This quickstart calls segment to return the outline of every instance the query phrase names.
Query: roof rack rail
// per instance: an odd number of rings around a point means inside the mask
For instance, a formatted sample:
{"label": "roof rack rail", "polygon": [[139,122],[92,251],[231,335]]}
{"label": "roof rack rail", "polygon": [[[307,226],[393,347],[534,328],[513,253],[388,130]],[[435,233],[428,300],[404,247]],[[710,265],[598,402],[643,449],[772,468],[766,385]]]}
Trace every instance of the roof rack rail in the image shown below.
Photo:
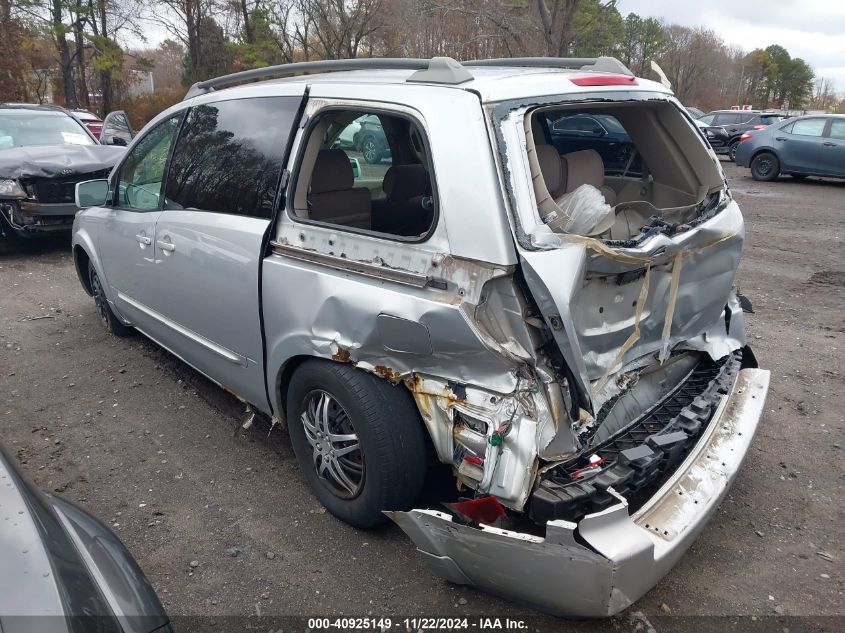
{"label": "roof rack rail", "polygon": [[303,73],[317,73],[337,71],[376,69],[405,69],[418,71],[410,76],[408,81],[450,84],[456,84],[471,80],[472,76],[454,59],[446,57],[436,57],[431,59],[407,58],[365,58],[300,62],[265,67],[237,72],[193,84],[186,94],[183,100],[237,83],[263,78],[280,77]]}
{"label": "roof rack rail", "polygon": [[604,56],[605,57],[587,58],[528,57],[470,60],[460,62],[465,67],[480,67],[487,66],[558,68],[585,70],[596,72],[621,73],[630,76],[634,76],[633,72],[618,59]]}

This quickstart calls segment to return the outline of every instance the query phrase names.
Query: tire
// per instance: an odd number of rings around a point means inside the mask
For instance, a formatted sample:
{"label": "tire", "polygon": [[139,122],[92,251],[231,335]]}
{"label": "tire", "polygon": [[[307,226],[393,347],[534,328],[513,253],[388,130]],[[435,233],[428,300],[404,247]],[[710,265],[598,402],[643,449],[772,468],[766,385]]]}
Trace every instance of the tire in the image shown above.
{"label": "tire", "polygon": [[96,312],[107,331],[116,336],[121,337],[129,336],[134,332],[133,328],[125,325],[118,319],[109,306],[102,283],[92,263],[89,260],[88,267],[88,271],[90,287],[94,298]]}
{"label": "tire", "polygon": [[778,177],[780,170],[779,162],[776,156],[769,152],[762,152],[753,158],[750,165],[752,178],[759,181],[770,181],[774,180]]}
{"label": "tire", "polygon": [[[317,359],[307,361],[296,370],[290,381],[286,406],[288,425],[294,451],[305,479],[320,502],[337,518],[359,528],[369,528],[386,522],[383,511],[410,509],[420,493],[426,476],[427,447],[422,423],[410,393],[402,386],[396,386],[351,366]],[[331,442],[324,432],[326,426],[334,437]],[[341,449],[347,452],[341,456],[337,454]]]}
{"label": "tire", "polygon": [[365,161],[369,164],[377,164],[381,162],[384,153],[384,149],[376,137],[372,135],[366,135],[361,140],[360,148]]}
{"label": "tire", "polygon": [[736,153],[739,142],[735,141],[730,144],[728,150],[728,157],[732,162],[736,162]]}

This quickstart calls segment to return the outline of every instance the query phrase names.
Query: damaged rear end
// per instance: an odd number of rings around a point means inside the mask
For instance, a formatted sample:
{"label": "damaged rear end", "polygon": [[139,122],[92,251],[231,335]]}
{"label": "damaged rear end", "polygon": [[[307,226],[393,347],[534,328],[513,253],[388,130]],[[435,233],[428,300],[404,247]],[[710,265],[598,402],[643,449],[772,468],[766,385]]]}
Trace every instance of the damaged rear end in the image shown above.
{"label": "damaged rear end", "polygon": [[[760,419],[769,379],[744,342],[743,300],[733,285],[745,235],[742,216],[726,185],[718,160],[675,100],[665,93],[644,90],[516,100],[486,105],[487,120],[520,261],[516,273],[487,280],[470,315],[481,339],[513,365],[513,392],[502,394],[417,374],[407,380],[442,461],[452,464],[464,500],[487,499],[480,511],[473,503],[452,505],[450,513],[428,508],[391,514],[436,571],[452,582],[470,584],[559,615],[610,616],[636,601],[666,573],[695,539],[735,478]],[[589,124],[601,130],[579,134]]]}

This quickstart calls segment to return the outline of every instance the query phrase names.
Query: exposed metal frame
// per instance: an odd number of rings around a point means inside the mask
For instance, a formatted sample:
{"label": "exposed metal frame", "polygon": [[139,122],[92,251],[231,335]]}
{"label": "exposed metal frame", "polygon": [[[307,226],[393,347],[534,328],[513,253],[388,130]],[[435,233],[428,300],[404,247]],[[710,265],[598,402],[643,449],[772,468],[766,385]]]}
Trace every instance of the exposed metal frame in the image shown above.
{"label": "exposed metal frame", "polygon": [[511,67],[562,68],[599,72],[621,73],[633,77],[633,72],[617,59],[612,57],[580,58],[527,57],[474,60],[459,62],[449,57],[435,57],[431,59],[411,58],[365,58],[300,62],[272,66],[233,73],[193,84],[183,99],[189,98],[238,83],[263,78],[290,76],[300,73],[318,73],[355,70],[379,70],[400,69],[417,71],[405,81],[451,85],[458,85],[474,79],[466,67]]}

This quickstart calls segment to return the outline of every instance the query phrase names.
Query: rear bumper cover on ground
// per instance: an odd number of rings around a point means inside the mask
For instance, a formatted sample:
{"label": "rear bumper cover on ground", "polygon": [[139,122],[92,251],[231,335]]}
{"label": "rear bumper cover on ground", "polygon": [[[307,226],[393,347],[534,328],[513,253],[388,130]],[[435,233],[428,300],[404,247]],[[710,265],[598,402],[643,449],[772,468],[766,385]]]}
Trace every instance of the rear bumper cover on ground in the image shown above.
{"label": "rear bumper cover on ground", "polygon": [[548,522],[545,538],[483,526],[479,529],[453,522],[451,515],[431,510],[416,510],[390,513],[391,518],[409,535],[432,568],[452,583],[466,584],[532,605],[538,609],[558,615],[589,617],[609,616],[623,610],[651,589],[675,564],[699,534],[735,479],[759,423],[769,383],[769,371],[745,368],[739,372],[731,392],[723,398],[713,418],[685,460],[652,498],[631,516],[625,499],[619,496],[619,503],[605,510],[588,515],[576,524],[561,520]]}

